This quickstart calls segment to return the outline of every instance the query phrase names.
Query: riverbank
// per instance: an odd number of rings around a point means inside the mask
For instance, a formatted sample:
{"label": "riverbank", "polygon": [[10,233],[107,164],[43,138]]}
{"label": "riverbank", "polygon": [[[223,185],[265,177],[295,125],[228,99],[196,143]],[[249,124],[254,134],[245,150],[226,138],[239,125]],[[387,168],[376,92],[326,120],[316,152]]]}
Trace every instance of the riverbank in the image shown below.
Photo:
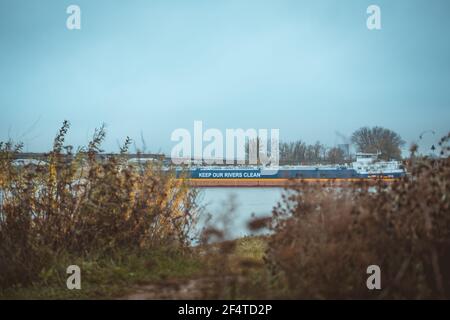
{"label": "riverbank", "polygon": [[[380,180],[375,184],[355,183],[347,188],[336,188],[329,183],[292,185],[286,193],[267,188],[246,189],[240,196],[247,205],[237,211],[238,197],[232,196],[222,204],[216,201],[227,192],[214,188],[209,189],[203,200],[215,201],[216,207],[208,208],[214,219],[199,224],[203,205],[199,191],[170,174],[163,174],[150,163],[138,168],[125,166],[120,156],[99,162],[94,155],[103,137],[101,129],[89,145],[91,157],[85,162],[74,156],[70,162],[60,161],[67,124],[56,138],[46,166],[40,167],[26,166],[18,168],[11,163],[12,145],[0,146],[0,189],[5,191],[0,207],[0,299],[141,299],[179,298],[244,299],[447,299],[450,295],[450,228],[450,147],[446,147],[450,134],[442,139],[443,150],[441,159],[418,158],[413,155],[407,162],[409,174],[390,184]],[[375,268],[381,274],[383,290],[373,290],[368,272]],[[249,234],[265,234],[258,237],[234,237],[239,228]],[[240,228],[235,217],[241,219]]]}
{"label": "riverbank", "polygon": [[[219,260],[214,260],[211,255],[212,251],[217,252],[223,244],[193,247],[186,251],[173,248],[163,248],[138,252],[118,252],[114,255],[107,258],[90,257],[73,261],[68,257],[66,261],[61,261],[51,269],[40,275],[39,280],[29,286],[17,286],[0,291],[0,299],[201,299],[216,296],[215,287],[217,280],[211,271],[220,268]],[[264,239],[260,237],[238,239],[224,244],[235,248],[227,256],[227,263],[230,267],[229,280],[242,273],[241,266],[242,262],[249,264],[259,265],[262,270],[264,252],[266,247]],[[68,263],[75,263],[81,267],[81,290],[69,290],[66,285],[66,279],[65,270]]]}

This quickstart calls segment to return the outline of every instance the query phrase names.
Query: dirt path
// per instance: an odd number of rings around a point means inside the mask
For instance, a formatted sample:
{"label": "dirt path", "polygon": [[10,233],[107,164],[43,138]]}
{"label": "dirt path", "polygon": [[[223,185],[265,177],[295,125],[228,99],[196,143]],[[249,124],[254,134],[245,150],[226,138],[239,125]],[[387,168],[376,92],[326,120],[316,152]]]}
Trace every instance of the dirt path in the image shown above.
{"label": "dirt path", "polygon": [[223,290],[231,285],[235,285],[244,281],[244,278],[240,276],[223,276],[220,280],[209,277],[205,277],[182,280],[168,280],[146,285],[138,286],[131,288],[130,293],[118,299],[121,300],[166,300],[164,299],[178,300],[214,299],[218,295],[224,294]]}
{"label": "dirt path", "polygon": [[212,289],[212,281],[206,278],[197,278],[199,279],[179,280],[171,280],[158,283],[150,284],[133,288],[133,293],[127,295],[121,298],[124,300],[149,300],[172,299],[200,299],[204,298],[206,293]]}

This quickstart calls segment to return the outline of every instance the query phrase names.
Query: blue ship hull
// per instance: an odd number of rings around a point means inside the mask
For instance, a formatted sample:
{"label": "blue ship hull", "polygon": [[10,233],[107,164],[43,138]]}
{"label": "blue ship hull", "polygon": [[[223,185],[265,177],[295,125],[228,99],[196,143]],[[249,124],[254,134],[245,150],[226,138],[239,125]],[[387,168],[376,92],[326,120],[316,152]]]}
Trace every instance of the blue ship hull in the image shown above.
{"label": "blue ship hull", "polygon": [[207,168],[195,168],[184,171],[177,171],[177,176],[182,178],[182,176],[193,179],[209,179],[213,180],[220,179],[220,180],[227,179],[359,179],[382,178],[398,178],[403,176],[405,172],[392,172],[369,174],[365,174],[359,173],[355,170],[350,168],[342,167],[343,168],[323,169],[325,168],[301,169],[281,168],[277,170],[270,170],[254,168],[250,169],[244,168],[221,169]]}

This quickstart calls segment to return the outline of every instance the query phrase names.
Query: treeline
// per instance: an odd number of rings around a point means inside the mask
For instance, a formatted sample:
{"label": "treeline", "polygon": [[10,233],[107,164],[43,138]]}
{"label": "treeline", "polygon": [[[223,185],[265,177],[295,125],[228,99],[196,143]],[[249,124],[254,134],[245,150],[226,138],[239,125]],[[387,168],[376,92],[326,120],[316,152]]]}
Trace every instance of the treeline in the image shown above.
{"label": "treeline", "polygon": [[294,142],[284,142],[280,143],[280,164],[304,164],[327,163],[332,163],[334,164],[343,163],[349,160],[349,155],[345,152],[343,148],[335,147],[329,148],[318,141],[314,144],[309,145],[302,141],[299,140]]}
{"label": "treeline", "polygon": [[351,136],[348,143],[333,147],[328,147],[318,141],[314,144],[307,144],[301,140],[280,143],[280,164],[284,165],[295,164],[341,164],[352,160],[352,156],[350,153],[350,145],[358,152],[373,153],[378,153],[380,158],[384,160],[401,160],[401,148],[405,143],[399,134],[391,130],[381,127],[376,126],[374,127],[363,127],[355,131]]}

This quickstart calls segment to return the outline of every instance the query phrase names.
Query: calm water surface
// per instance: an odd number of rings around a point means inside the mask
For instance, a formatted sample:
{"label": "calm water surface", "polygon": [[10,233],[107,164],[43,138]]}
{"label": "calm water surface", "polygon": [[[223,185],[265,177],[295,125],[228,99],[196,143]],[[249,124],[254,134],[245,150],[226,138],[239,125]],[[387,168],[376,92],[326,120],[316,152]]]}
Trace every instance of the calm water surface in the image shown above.
{"label": "calm water surface", "polygon": [[236,238],[251,234],[246,227],[248,221],[254,216],[258,217],[270,215],[273,208],[281,198],[283,192],[283,188],[201,188],[198,203],[204,207],[204,212],[201,214],[198,228],[200,229],[206,224],[208,219],[210,219],[209,224],[219,228],[223,227],[223,218],[227,219],[228,238]]}

